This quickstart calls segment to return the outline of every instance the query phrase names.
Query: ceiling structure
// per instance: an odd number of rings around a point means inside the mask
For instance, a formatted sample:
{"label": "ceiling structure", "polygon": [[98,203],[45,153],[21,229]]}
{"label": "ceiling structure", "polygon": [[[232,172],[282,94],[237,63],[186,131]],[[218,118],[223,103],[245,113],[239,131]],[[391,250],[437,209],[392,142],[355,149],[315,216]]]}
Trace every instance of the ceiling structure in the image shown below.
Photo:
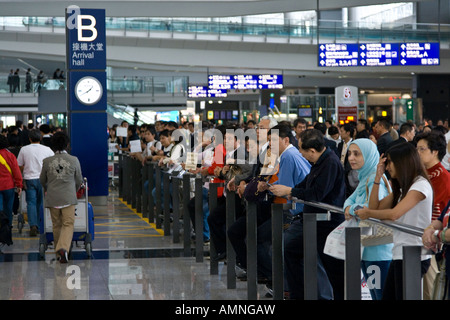
{"label": "ceiling structure", "polygon": [[[125,70],[133,74],[149,72],[153,75],[158,74],[188,75],[193,79],[202,79],[206,82],[208,73],[283,73],[293,86],[304,87],[333,87],[351,81],[361,84],[367,83],[367,90],[372,87],[383,88],[409,87],[412,82],[412,73],[429,72],[443,73],[450,68],[449,50],[441,52],[442,67],[429,69],[425,67],[407,68],[394,67],[384,68],[355,68],[317,68],[316,46],[312,44],[299,45],[221,41],[210,41],[171,39],[145,39],[129,36],[108,36],[108,66]],[[334,9],[354,6],[395,3],[399,1],[367,0],[325,0],[309,1],[287,0],[241,0],[203,1],[181,0],[177,1],[163,0],[156,1],[120,0],[99,0],[95,1],[77,1],[76,6],[90,8],[105,8],[107,17],[203,17],[236,16],[293,11]],[[29,67],[35,72],[42,69],[50,76],[56,68],[65,68],[65,42],[63,34],[38,34],[10,33],[0,31],[0,74],[6,74],[13,65],[25,69]],[[11,1],[0,0],[0,16],[61,16],[66,7],[75,4],[70,1],[17,0]]]}
{"label": "ceiling structure", "polygon": [[218,0],[214,1],[198,0],[115,0],[75,1],[53,0],[0,0],[1,16],[60,16],[67,6],[76,5],[81,8],[105,8],[107,17],[225,17],[297,11],[338,9],[340,8],[380,4],[395,3],[400,2],[393,0],[312,0],[307,1],[291,0]]}

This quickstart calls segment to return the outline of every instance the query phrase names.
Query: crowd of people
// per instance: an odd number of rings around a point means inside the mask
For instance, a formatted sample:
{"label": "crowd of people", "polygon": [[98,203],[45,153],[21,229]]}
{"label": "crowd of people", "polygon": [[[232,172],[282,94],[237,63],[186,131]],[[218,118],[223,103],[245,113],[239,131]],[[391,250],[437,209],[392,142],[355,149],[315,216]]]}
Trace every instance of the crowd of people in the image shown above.
{"label": "crowd of people", "polygon": [[25,193],[25,201],[30,237],[35,237],[44,230],[40,230],[40,215],[45,208],[49,208],[52,221],[56,258],[62,263],[67,263],[72,240],[75,216],[75,207],[77,203],[77,193],[83,182],[80,164],[77,158],[67,153],[69,138],[65,131],[60,128],[55,128],[43,123],[36,129],[32,123],[25,127],[19,119],[14,126],[10,126],[5,134],[0,135],[0,210],[7,218],[9,230],[13,228],[13,215],[18,213],[20,197]]}
{"label": "crowd of people", "polygon": [[[25,89],[21,88],[20,68],[15,69],[17,70],[11,69],[7,77],[7,84],[10,93],[15,93],[26,92],[28,93],[37,91],[38,92],[40,91],[41,87],[45,84],[49,77],[45,74],[43,70],[40,70],[38,74],[34,78],[30,67],[25,71]],[[66,80],[64,71],[58,68],[54,71],[52,79],[62,81]]]}
{"label": "crowd of people", "polygon": [[[250,121],[244,125],[213,125],[207,122],[195,123],[157,122],[153,124],[138,126],[124,122],[109,129],[109,142],[115,144],[118,152],[127,151],[142,162],[156,161],[159,166],[178,171],[183,170],[213,178],[212,182],[224,182],[224,187],[217,188],[218,207],[210,213],[208,205],[208,182],[203,187],[203,206],[204,230],[195,230],[194,222],[192,232],[202,232],[204,243],[212,241],[217,253],[212,259],[219,261],[226,259],[226,239],[227,235],[237,255],[236,277],[246,280],[246,237],[245,200],[257,203],[257,249],[258,283],[265,283],[269,294],[272,287],[271,242],[271,203],[291,203],[293,198],[319,202],[344,208],[345,214],[332,213],[329,221],[318,223],[317,231],[319,299],[344,299],[344,262],[324,253],[324,248],[328,235],[346,219],[362,221],[372,217],[400,222],[426,230],[422,238],[394,230],[392,243],[364,246],[361,268],[366,280],[378,270],[376,283],[368,283],[372,299],[402,299],[402,247],[406,245],[423,245],[421,275],[424,279],[423,297],[431,300],[439,261],[427,249],[442,253],[450,239],[447,233],[450,193],[449,139],[448,122],[434,126],[419,128],[412,122],[403,123],[398,128],[385,118],[380,118],[371,125],[363,118],[354,123],[335,124],[330,121],[312,124],[299,117],[294,121],[277,121],[271,117],[262,117],[258,123]],[[294,208],[284,211],[284,255],[286,296],[290,299],[303,299],[304,286],[303,271],[303,213],[321,211],[317,208],[296,202]],[[227,229],[225,224],[226,200],[229,195],[235,197],[235,223]],[[189,205],[190,219],[195,218],[195,201],[192,197]],[[117,137],[117,127],[126,127],[127,135]]]}

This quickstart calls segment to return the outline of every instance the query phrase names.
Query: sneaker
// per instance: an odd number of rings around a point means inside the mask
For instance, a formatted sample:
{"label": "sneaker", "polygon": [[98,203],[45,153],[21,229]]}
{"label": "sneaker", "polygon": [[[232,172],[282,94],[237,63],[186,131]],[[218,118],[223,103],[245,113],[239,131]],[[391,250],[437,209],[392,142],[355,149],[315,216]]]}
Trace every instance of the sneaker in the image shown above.
{"label": "sneaker", "polygon": [[242,281],[246,281],[247,279],[247,273],[246,269],[238,265],[236,265],[235,268],[235,273],[237,278]]}
{"label": "sneaker", "polygon": [[57,251],[57,260],[61,263],[67,263],[68,261],[68,254],[66,250],[62,249],[61,249]]}
{"label": "sneaker", "polygon": [[273,283],[269,282],[265,285],[266,295],[264,295],[268,298],[272,298],[273,296],[273,289],[272,284]]}

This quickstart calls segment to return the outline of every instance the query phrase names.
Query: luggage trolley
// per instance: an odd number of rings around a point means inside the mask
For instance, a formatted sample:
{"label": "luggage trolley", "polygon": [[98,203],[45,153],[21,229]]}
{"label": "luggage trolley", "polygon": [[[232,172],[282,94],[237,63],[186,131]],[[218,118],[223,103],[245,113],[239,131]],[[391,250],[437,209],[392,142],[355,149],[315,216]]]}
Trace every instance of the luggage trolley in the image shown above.
{"label": "luggage trolley", "polygon": [[[93,208],[91,204],[88,200],[88,187],[87,180],[85,177],[82,188],[84,189],[84,196],[78,198],[78,203],[75,209],[75,217],[73,238],[72,241],[84,241],[85,249],[88,257],[92,257],[92,242],[94,239],[94,223]],[[40,231],[39,250],[40,258],[43,259],[49,244],[54,241],[53,234],[53,229],[50,211],[48,208],[43,208],[45,209],[40,211]],[[71,245],[70,252],[72,247]]]}

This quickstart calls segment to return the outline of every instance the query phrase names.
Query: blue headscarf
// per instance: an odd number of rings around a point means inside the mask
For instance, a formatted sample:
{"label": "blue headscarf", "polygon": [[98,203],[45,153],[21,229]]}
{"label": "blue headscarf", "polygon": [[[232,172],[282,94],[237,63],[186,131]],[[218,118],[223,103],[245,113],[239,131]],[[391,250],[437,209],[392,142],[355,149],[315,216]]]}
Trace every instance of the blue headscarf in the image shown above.
{"label": "blue headscarf", "polygon": [[[363,167],[358,170],[358,178],[360,182],[366,183],[367,179],[371,174],[375,174],[379,159],[380,155],[377,148],[376,144],[371,140],[366,138],[357,139],[352,141],[349,145],[355,144],[358,146],[361,152],[364,159],[364,163]],[[358,189],[360,186],[358,184]]]}
{"label": "blue headscarf", "polygon": [[[369,186],[370,190],[373,184],[380,155],[378,151],[377,147],[375,143],[369,139],[365,138],[362,138],[351,141],[350,145],[355,144],[358,146],[361,152],[364,159],[364,165],[358,170],[358,178],[359,182],[357,187],[351,196],[357,203],[364,199],[368,199],[370,195],[366,195],[367,191],[366,187]],[[387,190],[382,178],[380,187],[384,189],[381,193],[384,194]]]}

